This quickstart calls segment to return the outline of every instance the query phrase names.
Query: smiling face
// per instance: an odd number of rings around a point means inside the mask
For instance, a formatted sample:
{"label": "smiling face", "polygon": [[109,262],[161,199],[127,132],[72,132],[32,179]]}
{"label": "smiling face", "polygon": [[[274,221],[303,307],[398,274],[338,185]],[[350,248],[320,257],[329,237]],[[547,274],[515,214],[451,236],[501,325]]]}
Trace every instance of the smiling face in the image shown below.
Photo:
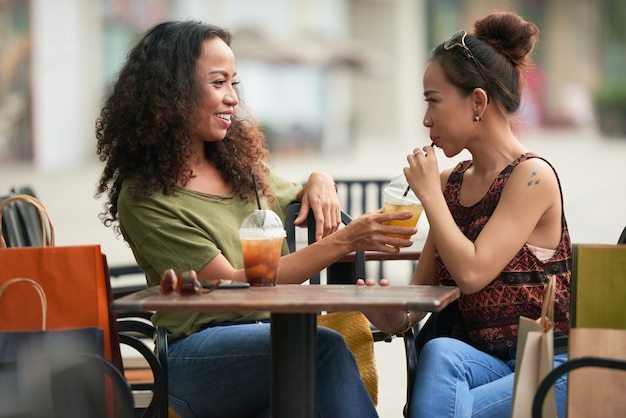
{"label": "smiling face", "polygon": [[468,96],[463,96],[460,90],[446,79],[445,74],[439,62],[433,60],[427,67],[423,77],[424,97],[427,103],[427,108],[424,119],[424,126],[430,129],[430,137],[437,147],[441,148],[448,157],[454,156],[463,150],[471,139],[476,126],[473,122],[474,112],[472,94]]}
{"label": "smiling face", "polygon": [[205,141],[215,142],[223,140],[230,125],[235,106],[239,103],[235,87],[238,82],[236,78],[235,59],[232,50],[222,39],[215,37],[203,42],[201,52],[196,63],[196,71],[201,95],[200,106],[196,115],[196,123],[193,133],[194,143],[201,147]]}

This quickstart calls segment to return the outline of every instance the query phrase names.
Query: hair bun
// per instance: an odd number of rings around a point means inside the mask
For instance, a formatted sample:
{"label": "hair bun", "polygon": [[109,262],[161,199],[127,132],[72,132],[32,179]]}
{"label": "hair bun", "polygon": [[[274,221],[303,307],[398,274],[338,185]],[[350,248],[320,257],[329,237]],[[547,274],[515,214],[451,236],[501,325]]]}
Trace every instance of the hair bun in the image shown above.
{"label": "hair bun", "polygon": [[476,21],[474,27],[474,35],[478,38],[490,44],[495,50],[508,57],[513,64],[518,67],[524,67],[530,63],[530,59],[529,55],[532,51],[538,37],[539,30],[535,24],[526,21],[517,14],[509,12],[496,12],[488,15],[483,18]]}

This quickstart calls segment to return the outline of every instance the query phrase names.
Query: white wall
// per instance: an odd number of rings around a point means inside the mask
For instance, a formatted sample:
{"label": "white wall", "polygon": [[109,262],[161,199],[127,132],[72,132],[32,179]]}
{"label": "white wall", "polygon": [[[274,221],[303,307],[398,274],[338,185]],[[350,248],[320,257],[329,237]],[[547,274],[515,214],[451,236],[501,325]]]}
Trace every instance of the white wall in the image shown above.
{"label": "white wall", "polygon": [[365,47],[374,51],[382,51],[384,59],[368,73],[358,74],[355,78],[355,117],[360,141],[379,143],[383,146],[409,150],[418,145],[427,145],[428,139],[422,126],[423,112],[422,77],[428,53],[426,46],[425,6],[423,1],[403,0],[351,0],[352,36],[364,43]]}
{"label": "white wall", "polygon": [[94,159],[94,123],[97,112],[100,77],[99,7],[98,0],[31,0],[32,55],[33,135],[34,163],[36,168],[45,171],[65,169]]}

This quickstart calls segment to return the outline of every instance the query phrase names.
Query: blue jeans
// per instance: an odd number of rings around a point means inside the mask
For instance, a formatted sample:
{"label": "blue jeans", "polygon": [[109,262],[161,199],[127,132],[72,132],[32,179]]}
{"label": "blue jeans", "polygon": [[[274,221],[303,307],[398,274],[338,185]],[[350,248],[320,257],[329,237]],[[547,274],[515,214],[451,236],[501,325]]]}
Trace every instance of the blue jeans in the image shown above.
{"label": "blue jeans", "polygon": [[[269,322],[208,327],[170,345],[168,352],[168,366],[169,402],[182,418],[193,417],[199,418],[214,417],[270,417],[269,403],[271,386],[270,367],[271,347]],[[341,334],[328,328],[318,327],[316,354],[316,404],[318,417],[364,418],[378,416],[376,410],[362,381],[354,358]]]}
{"label": "blue jeans", "polygon": [[[427,342],[419,356],[410,412],[410,418],[468,417],[479,418],[496,418],[509,417],[511,412],[512,395],[514,378],[515,360],[504,361],[483,352],[461,341],[451,338],[440,337]],[[565,417],[567,379],[564,375],[555,383],[555,389],[558,417]],[[555,367],[567,360],[567,353],[555,355],[554,362]]]}

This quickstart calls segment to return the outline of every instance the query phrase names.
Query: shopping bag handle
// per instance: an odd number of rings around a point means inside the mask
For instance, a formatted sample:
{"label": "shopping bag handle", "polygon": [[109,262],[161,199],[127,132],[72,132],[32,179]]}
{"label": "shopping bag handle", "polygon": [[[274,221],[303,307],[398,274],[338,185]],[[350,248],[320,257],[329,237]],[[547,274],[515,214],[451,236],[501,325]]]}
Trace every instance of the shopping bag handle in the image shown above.
{"label": "shopping bag handle", "polygon": [[43,288],[35,281],[31,279],[25,278],[13,278],[3,283],[0,287],[0,299],[7,288],[13,284],[20,282],[24,282],[30,284],[38,293],[40,298],[42,309],[42,330],[45,331],[46,329],[47,303],[47,302]]}
{"label": "shopping bag handle", "polygon": [[556,281],[556,274],[551,274],[547,276],[549,279],[548,283],[544,292],[544,298],[542,308],[542,312],[540,320],[540,323],[546,332],[553,327],[554,321],[554,309]]}
{"label": "shopping bag handle", "polygon": [[13,202],[24,202],[33,205],[38,211],[41,220],[42,230],[42,246],[45,247],[47,242],[47,226],[49,227],[50,235],[50,246],[54,246],[54,228],[46,208],[39,200],[32,196],[25,194],[20,194],[9,197],[0,203],[0,248],[6,248],[7,246],[2,233],[2,213],[4,208]]}

